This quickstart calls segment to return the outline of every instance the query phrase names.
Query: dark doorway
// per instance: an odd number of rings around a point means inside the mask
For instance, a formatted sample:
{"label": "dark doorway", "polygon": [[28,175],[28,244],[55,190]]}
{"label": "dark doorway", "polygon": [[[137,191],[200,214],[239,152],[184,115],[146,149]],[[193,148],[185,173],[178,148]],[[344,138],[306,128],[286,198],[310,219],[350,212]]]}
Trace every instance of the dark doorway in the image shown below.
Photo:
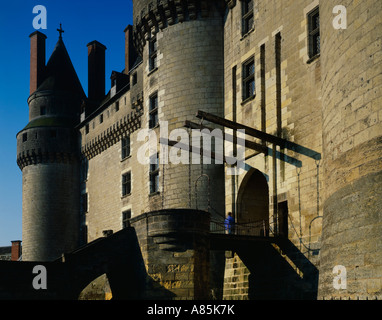
{"label": "dark doorway", "polygon": [[269,190],[267,181],[264,175],[258,170],[252,169],[254,170],[249,171],[240,186],[238,196],[237,228],[237,233],[244,235],[264,236],[269,234]]}
{"label": "dark doorway", "polygon": [[283,237],[288,237],[288,205],[287,201],[283,201],[278,203],[278,219],[279,235]]}

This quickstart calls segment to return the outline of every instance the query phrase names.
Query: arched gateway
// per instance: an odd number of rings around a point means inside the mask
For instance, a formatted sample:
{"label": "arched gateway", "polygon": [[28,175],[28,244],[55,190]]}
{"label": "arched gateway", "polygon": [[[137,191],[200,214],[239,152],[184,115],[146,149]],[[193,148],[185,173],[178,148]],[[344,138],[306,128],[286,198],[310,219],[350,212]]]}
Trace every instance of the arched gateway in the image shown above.
{"label": "arched gateway", "polygon": [[242,234],[265,236],[269,235],[269,189],[267,180],[263,173],[256,169],[251,169],[244,178],[239,189],[237,205],[237,233]]}

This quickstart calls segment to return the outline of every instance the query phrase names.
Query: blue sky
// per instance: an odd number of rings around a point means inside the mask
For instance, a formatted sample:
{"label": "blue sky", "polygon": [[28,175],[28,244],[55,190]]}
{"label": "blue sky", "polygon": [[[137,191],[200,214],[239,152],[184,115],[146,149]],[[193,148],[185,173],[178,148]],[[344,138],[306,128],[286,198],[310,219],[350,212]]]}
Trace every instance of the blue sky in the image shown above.
{"label": "blue sky", "polygon": [[40,31],[47,35],[46,46],[46,59],[48,60],[58,39],[57,29],[61,23],[64,30],[63,39],[77,73],[85,91],[87,94],[87,43],[96,40],[107,46],[106,57],[106,90],[110,89],[109,77],[113,70],[120,71],[124,70],[124,35],[123,31],[128,24],[132,24],[132,0],[110,0],[106,1],[86,0],[75,1],[69,0],[64,1],[54,0],[45,1],[35,0],[15,0],[11,1],[2,1],[0,13],[0,156],[0,246],[9,246],[12,240],[22,240],[22,191],[22,174],[16,163],[16,135],[28,122],[29,71],[30,51],[29,35],[35,31],[32,24],[33,20],[37,15],[32,13],[34,6],[43,5],[47,11],[47,29]]}

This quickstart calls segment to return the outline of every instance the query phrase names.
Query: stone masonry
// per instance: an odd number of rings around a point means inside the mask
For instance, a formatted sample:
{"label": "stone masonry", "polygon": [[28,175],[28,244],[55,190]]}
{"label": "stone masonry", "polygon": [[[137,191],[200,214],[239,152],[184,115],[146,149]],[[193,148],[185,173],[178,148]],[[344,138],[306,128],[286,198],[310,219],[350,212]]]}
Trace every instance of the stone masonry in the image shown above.
{"label": "stone masonry", "polygon": [[[382,2],[378,0],[341,1],[341,29],[334,22],[340,13],[333,13],[335,4],[328,0],[154,0],[133,0],[133,24],[125,29],[126,53],[124,70],[111,75],[111,90],[105,95],[101,89],[104,85],[105,46],[95,41],[88,44],[90,84],[89,97],[85,96],[74,72],[59,79],[56,74],[55,51],[45,68],[45,37],[40,33],[31,34],[32,63],[31,72],[30,123],[17,135],[18,161],[23,175],[23,258],[56,256],[75,247],[130,226],[135,229],[141,250],[144,267],[150,280],[146,284],[145,299],[358,299],[382,299],[381,232],[381,138]],[[167,152],[190,159],[198,158],[187,150],[176,150],[172,145],[192,141],[184,123],[189,121],[234,135],[232,128],[222,123],[221,118],[232,121],[234,128],[243,125],[269,135],[246,134],[245,167],[238,175],[229,175],[230,164],[163,163],[168,155],[160,137],[170,140]],[[222,223],[228,211],[236,219],[235,246],[224,252],[209,247],[208,229]],[[336,289],[333,283],[335,266],[346,268],[347,286]],[[54,238],[64,226],[75,226],[73,233]],[[197,119],[198,110],[214,115],[214,120]],[[139,157],[158,155],[158,162],[142,163]],[[270,238],[276,241],[253,243],[254,237]],[[64,45],[60,36],[58,50]],[[100,277],[96,285],[104,286]],[[53,90],[58,83],[61,90]]]}

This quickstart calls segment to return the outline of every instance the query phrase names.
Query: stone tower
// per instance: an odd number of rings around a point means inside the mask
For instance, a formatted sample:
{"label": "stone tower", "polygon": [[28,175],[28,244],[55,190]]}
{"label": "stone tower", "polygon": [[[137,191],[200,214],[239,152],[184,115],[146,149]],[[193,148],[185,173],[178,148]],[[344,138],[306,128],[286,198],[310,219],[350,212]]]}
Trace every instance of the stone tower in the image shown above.
{"label": "stone tower", "polygon": [[[159,121],[167,121],[169,135],[174,129],[183,128],[185,120],[198,120],[195,116],[198,110],[201,110],[222,116],[224,100],[223,29],[224,1],[158,1],[136,0],[133,6],[135,47],[142,57],[145,76],[143,82],[144,101],[146,102],[144,119],[149,117],[150,101],[153,94],[157,94],[158,102],[158,112]],[[186,158],[190,157],[192,166],[183,163],[175,164],[169,159],[170,163],[160,168],[164,170],[163,192],[165,196],[162,206],[167,209],[174,208],[196,208],[204,210],[208,210],[208,201],[211,214],[224,215],[224,165],[215,165],[213,158],[210,164],[195,164],[188,152]],[[154,128],[159,138],[161,127]],[[170,140],[176,140],[180,137],[170,136]],[[152,52],[156,52],[156,62],[153,58]]]}
{"label": "stone tower", "polygon": [[[347,11],[347,29],[333,29],[333,1],[320,1],[320,10],[322,34],[322,66],[324,75],[322,86],[323,139],[325,194],[323,209],[322,249],[320,255],[320,271],[319,298],[334,297],[373,299],[382,295],[382,262],[381,249],[382,219],[382,186],[381,109],[382,85],[381,78],[382,62],[381,58],[382,10],[382,2],[369,0],[360,2],[347,0],[340,2]],[[332,281],[335,276],[348,280],[335,288]]]}
{"label": "stone tower", "polygon": [[58,257],[63,253],[72,250],[78,246],[79,201],[79,134],[75,127],[79,122],[80,109],[85,96],[62,39],[61,34],[49,60],[45,66],[45,35],[37,31],[30,35],[31,43],[31,76],[30,95],[28,99],[29,111],[29,122],[26,127],[17,134],[17,162],[23,174],[23,206],[22,230],[23,246],[23,260],[42,261],[48,261]]}
{"label": "stone tower", "polygon": [[[225,1],[163,1],[133,0],[134,29],[134,45],[142,60],[143,77],[142,84],[144,106],[143,123],[155,132],[157,137],[162,137],[164,130],[168,130],[165,134],[172,142],[191,143],[191,135],[189,130],[187,138],[174,134],[176,128],[186,132],[184,125],[186,120],[199,122],[195,115],[199,109],[220,116],[224,115],[224,56],[223,33]],[[145,232],[138,232],[148,228],[145,224],[147,219],[151,234],[155,234],[156,242],[160,241],[158,252],[155,245],[145,246],[142,250],[150,273],[158,268],[159,261],[166,261],[169,270],[175,266],[180,270],[200,270],[188,282],[170,279],[160,283],[178,297],[189,298],[206,298],[210,291],[204,289],[209,280],[209,255],[207,243],[200,244],[206,239],[200,234],[186,245],[188,251],[174,254],[177,249],[171,246],[191,230],[194,235],[194,223],[199,231],[209,225],[209,218],[205,211],[209,211],[212,218],[224,220],[224,164],[216,164],[213,158],[209,164],[197,154],[192,154],[186,151],[179,163],[174,163],[171,153],[175,150],[169,145],[168,159],[162,145],[158,143],[160,178],[160,192],[158,196],[150,195],[148,206],[149,214],[134,217],[131,222],[136,229],[141,243],[146,243]],[[151,112],[153,99],[157,100],[158,125],[151,124]],[[162,229],[154,230],[156,225],[149,221],[163,221]],[[174,225],[179,226],[176,233],[173,229]],[[166,280],[168,273],[160,277]],[[211,128],[215,125],[205,124]],[[202,215],[198,210],[204,210]],[[167,246],[171,248],[162,249]]]}

